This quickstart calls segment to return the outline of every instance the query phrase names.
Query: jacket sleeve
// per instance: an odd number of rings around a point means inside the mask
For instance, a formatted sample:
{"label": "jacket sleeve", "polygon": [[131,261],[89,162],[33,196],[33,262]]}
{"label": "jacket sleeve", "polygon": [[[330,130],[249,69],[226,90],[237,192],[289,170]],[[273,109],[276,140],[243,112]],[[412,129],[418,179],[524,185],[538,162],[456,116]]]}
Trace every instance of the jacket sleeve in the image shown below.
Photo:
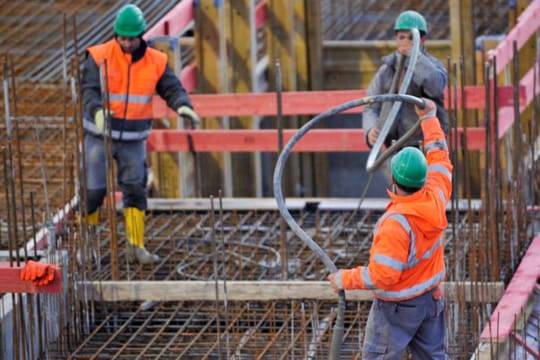
{"label": "jacket sleeve", "polygon": [[452,171],[453,167],[451,163],[446,140],[438,119],[433,117],[422,121],[421,125],[424,137],[424,149],[428,165],[428,177],[426,183],[427,186],[434,186],[441,190],[444,195],[447,204],[450,198],[452,189]]}
{"label": "jacket sleeve", "polygon": [[101,97],[100,76],[100,72],[99,68],[91,55],[88,53],[83,65],[81,87],[82,95],[83,109],[86,114],[92,118],[87,120],[93,121],[95,112],[99,109],[103,107]]}
{"label": "jacket sleeve", "polygon": [[169,107],[175,111],[181,106],[185,105],[191,108],[193,108],[192,104],[186,91],[182,85],[179,79],[173,72],[171,68],[167,64],[165,71],[159,80],[157,84],[156,90],[159,96],[163,98],[166,102]]}
{"label": "jacket sleeve", "polygon": [[428,55],[420,51],[418,57],[412,81],[424,91],[423,96],[433,99],[443,99],[445,90],[447,83],[447,73],[442,63]]}
{"label": "jacket sleeve", "polygon": [[[379,119],[379,115],[381,107],[381,103],[376,103],[374,104],[370,104],[365,106],[363,111],[362,120],[362,127],[364,131],[366,138],[366,144],[367,142],[367,134],[370,129],[377,127]],[[382,86],[381,79],[384,67],[388,65],[382,65],[379,69],[374,77],[370,83],[367,92],[367,96],[378,95],[382,93]]]}
{"label": "jacket sleeve", "polygon": [[406,230],[400,225],[398,221],[392,218],[387,218],[380,223],[377,230],[374,235],[373,244],[370,251],[370,258],[368,266],[361,266],[351,269],[342,270],[341,281],[344,289],[348,290],[359,289],[366,289],[370,290],[379,289],[387,289],[398,282],[407,262],[410,244],[410,237]]}

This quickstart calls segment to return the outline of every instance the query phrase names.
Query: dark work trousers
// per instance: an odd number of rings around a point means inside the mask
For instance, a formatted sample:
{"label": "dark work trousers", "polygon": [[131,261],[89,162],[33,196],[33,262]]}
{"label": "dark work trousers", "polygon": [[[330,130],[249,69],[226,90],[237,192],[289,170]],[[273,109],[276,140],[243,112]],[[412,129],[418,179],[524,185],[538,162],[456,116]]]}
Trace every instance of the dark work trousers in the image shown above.
{"label": "dark work trousers", "polygon": [[366,325],[362,359],[400,359],[408,345],[414,359],[450,359],[446,354],[446,338],[445,301],[440,290],[437,288],[412,299],[398,302],[393,302],[374,299]]}
{"label": "dark work trousers", "polygon": [[[122,191],[124,208],[133,207],[141,210],[145,210],[147,205],[146,190],[147,169],[146,152],[146,140],[140,140],[138,141],[112,141],[112,156],[117,166],[117,181]],[[106,171],[105,146],[103,138],[89,134],[85,134],[85,138],[86,160],[85,158],[86,172],[86,180],[88,199],[87,210],[89,214],[95,211],[101,205],[106,194]]]}

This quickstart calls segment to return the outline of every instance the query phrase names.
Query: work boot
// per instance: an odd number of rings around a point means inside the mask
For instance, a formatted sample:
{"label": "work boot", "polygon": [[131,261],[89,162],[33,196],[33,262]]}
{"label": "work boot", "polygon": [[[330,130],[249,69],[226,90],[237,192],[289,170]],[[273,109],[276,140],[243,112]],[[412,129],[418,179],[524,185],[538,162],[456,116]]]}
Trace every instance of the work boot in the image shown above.
{"label": "work boot", "polygon": [[141,264],[148,264],[157,262],[161,259],[156,255],[151,253],[144,248],[144,220],[145,212],[136,208],[125,208],[124,211],[127,245],[127,251],[126,255],[128,262],[133,262],[137,261]]}
{"label": "work boot", "polygon": [[160,257],[156,255],[151,253],[143,247],[142,249],[138,247],[130,244],[127,244],[127,250],[126,255],[128,262],[132,263],[137,261],[141,264],[146,264],[155,263],[159,261]]}

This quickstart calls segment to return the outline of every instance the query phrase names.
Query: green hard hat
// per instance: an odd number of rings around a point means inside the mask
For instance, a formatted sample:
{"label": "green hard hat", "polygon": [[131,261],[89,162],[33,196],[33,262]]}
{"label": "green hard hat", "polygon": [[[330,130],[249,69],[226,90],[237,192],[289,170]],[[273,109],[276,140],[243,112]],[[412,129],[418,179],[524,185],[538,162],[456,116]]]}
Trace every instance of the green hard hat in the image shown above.
{"label": "green hard hat", "polygon": [[412,188],[421,188],[425,183],[427,175],[427,162],[423,153],[417,147],[408,146],[399,151],[399,152],[391,158],[391,172],[397,184],[400,185]]}
{"label": "green hard hat", "polygon": [[122,7],[117,14],[116,19],[114,25],[114,30],[115,34],[120,36],[127,37],[136,37],[141,35],[144,31],[146,26],[146,22],[143,14],[141,10],[135,5],[128,4]]}
{"label": "green hard hat", "polygon": [[419,13],[412,10],[408,10],[401,13],[396,20],[394,28],[394,31],[403,30],[410,30],[414,28],[418,29],[422,33],[427,34],[427,23],[424,17]]}

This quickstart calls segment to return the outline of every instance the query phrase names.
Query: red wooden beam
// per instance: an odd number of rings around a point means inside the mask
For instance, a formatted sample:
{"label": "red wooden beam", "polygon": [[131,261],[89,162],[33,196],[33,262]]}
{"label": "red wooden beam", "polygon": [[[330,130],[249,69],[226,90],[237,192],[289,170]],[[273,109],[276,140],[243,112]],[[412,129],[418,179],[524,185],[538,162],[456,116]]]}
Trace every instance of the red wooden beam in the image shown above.
{"label": "red wooden beam", "polygon": [[[148,140],[147,146],[148,151],[161,152],[184,152],[192,150],[199,152],[278,152],[278,135],[277,130],[255,130],[235,129],[233,130],[153,130]],[[292,150],[294,152],[342,152],[349,151],[364,152],[370,150],[365,143],[364,133],[362,129],[313,129],[304,135]],[[485,128],[468,128],[467,133],[468,148],[472,150],[482,150],[485,145]],[[285,129],[283,133],[284,143],[288,143],[297,130],[293,129]],[[188,139],[189,135],[194,149],[190,149]],[[459,133],[463,132],[460,128]]]}
{"label": "red wooden beam", "polygon": [[25,264],[21,262],[21,266],[10,266],[10,262],[0,262],[0,293],[62,293],[62,272],[60,268],[57,269],[55,275],[55,279],[49,284],[41,286],[37,286],[33,285],[32,281],[24,281],[20,280],[20,275],[21,271]]}
{"label": "red wooden beam", "polygon": [[[521,80],[519,84],[520,95],[519,112],[522,113],[529,104],[531,104],[535,96],[540,93],[540,85],[538,79],[535,78],[534,74],[535,70],[538,71],[535,64]],[[513,105],[513,100],[510,106],[503,107],[501,106],[498,113],[499,121],[499,131],[498,135],[500,139],[513,124],[515,119]]]}
{"label": "red wooden beam", "polygon": [[502,297],[492,314],[488,323],[481,333],[481,339],[485,340],[496,339],[508,339],[514,327],[515,320],[519,319],[540,277],[540,237],[536,236],[532,241],[517,270],[513,276]]}
{"label": "red wooden beam", "polygon": [[518,50],[521,49],[526,42],[540,27],[540,21],[537,20],[540,18],[540,0],[534,0],[531,3],[519,17],[517,23],[504,39],[494,50],[490,50],[487,54],[488,60],[493,59],[495,56],[497,60],[497,67],[496,72],[498,75],[513,58],[513,44],[515,40]]}
{"label": "red wooden beam", "polygon": [[267,2],[266,0],[262,0],[256,5],[255,12],[255,25],[256,29],[258,29],[266,22],[267,16]]}
{"label": "red wooden beam", "polygon": [[[203,117],[238,116],[275,116],[277,112],[277,102],[276,93],[270,92],[263,93],[238,93],[216,94],[192,94],[190,97],[198,114]],[[331,91],[312,91],[282,92],[282,115],[310,115],[319,114],[343,103],[361,98],[366,96],[366,90],[335,90]],[[483,109],[485,105],[485,86],[465,86],[464,91],[467,109]],[[154,118],[172,117],[177,116],[173,110],[168,108],[163,100],[157,96],[154,99]],[[511,86],[500,86],[498,91],[499,101],[499,107],[511,106],[513,101],[513,90]],[[346,113],[358,113],[364,111],[362,106],[346,111]],[[461,107],[461,91],[458,91],[457,107]],[[520,95],[524,96],[524,90],[520,88]],[[188,80],[182,79],[182,81],[188,83]],[[194,68],[189,70],[194,72]],[[191,76],[196,76],[193,72]]]}
{"label": "red wooden beam", "polygon": [[182,0],[150,29],[143,35],[144,39],[147,40],[153,37],[158,36],[169,35],[176,36],[182,33],[190,22],[194,19],[194,0]]}

